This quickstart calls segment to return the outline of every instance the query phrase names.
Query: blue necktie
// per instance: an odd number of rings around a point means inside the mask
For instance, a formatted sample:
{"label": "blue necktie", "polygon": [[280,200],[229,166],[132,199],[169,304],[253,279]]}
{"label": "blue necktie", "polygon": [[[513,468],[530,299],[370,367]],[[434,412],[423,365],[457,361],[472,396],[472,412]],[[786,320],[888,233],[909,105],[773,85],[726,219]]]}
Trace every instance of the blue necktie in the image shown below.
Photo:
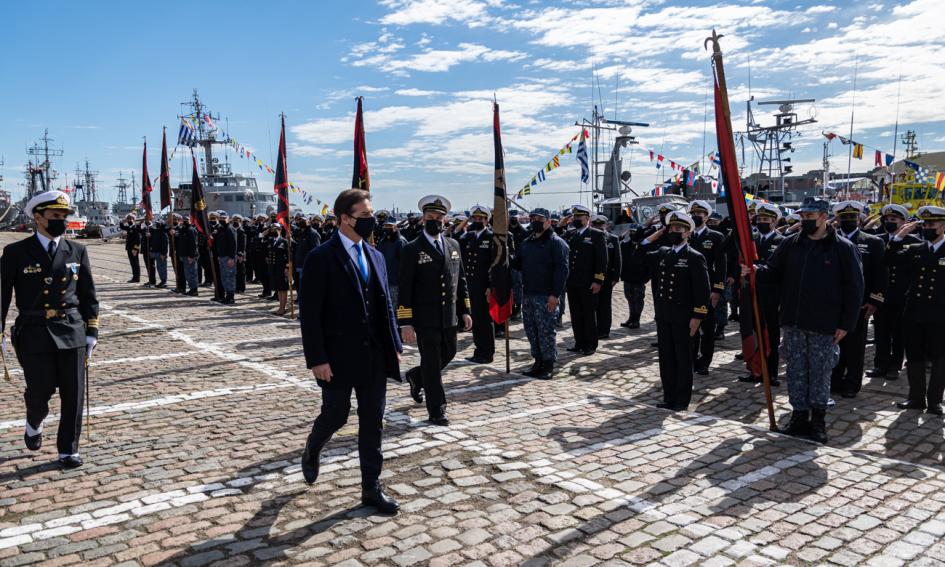
{"label": "blue necktie", "polygon": [[363,283],[367,284],[369,276],[367,266],[364,259],[362,248],[362,244],[360,243],[354,245],[356,249],[357,253],[358,266],[360,271]]}

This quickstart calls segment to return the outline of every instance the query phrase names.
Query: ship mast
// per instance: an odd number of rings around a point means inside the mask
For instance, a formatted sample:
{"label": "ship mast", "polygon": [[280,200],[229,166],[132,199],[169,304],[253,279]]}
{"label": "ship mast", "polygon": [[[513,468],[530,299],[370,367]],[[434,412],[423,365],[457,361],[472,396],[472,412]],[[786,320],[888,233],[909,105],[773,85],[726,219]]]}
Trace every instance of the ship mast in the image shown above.
{"label": "ship mast", "polygon": [[213,145],[224,145],[229,143],[229,139],[217,139],[216,135],[219,129],[216,125],[221,119],[219,113],[215,116],[205,108],[199,97],[197,89],[193,89],[192,100],[180,104],[190,109],[190,113],[179,116],[192,120],[197,133],[196,144],[203,148],[204,154],[204,176],[209,177],[229,174],[229,164],[219,164],[217,159],[213,158]]}
{"label": "ship mast", "polygon": [[27,168],[27,191],[26,200],[30,199],[37,194],[45,192],[52,189],[51,184],[57,177],[57,173],[52,168],[50,157],[61,157],[64,152],[60,149],[50,149],[49,144],[52,140],[48,135],[48,129],[45,129],[41,146],[39,142],[34,143],[32,147],[28,148],[27,152],[30,157]]}

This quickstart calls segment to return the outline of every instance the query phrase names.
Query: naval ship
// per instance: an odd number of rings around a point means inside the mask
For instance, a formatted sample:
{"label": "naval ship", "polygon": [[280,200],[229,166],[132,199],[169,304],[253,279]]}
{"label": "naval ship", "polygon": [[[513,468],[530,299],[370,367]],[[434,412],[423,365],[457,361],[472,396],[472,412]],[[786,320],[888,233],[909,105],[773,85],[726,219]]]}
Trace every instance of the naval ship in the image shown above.
{"label": "naval ship", "polygon": [[[222,163],[213,153],[214,146],[229,146],[232,142],[227,132],[221,131],[217,125],[220,119],[219,115],[215,116],[208,112],[194,88],[192,99],[181,104],[190,111],[179,115],[181,122],[190,126],[194,134],[183,143],[192,147],[197,152],[200,165],[200,178],[208,211],[226,211],[230,216],[237,214],[247,217],[262,214],[268,215],[276,211],[276,198],[273,190],[260,192],[255,178],[233,172],[227,158]],[[174,198],[174,212],[187,216],[190,212],[192,183],[184,182],[172,190]]]}

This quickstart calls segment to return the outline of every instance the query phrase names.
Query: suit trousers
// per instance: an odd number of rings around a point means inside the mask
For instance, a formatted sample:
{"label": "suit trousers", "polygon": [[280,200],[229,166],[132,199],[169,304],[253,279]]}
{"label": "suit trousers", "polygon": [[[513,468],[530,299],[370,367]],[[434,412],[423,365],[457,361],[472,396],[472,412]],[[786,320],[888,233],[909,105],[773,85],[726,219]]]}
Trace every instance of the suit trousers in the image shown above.
{"label": "suit trousers", "polygon": [[370,487],[380,476],[383,459],[381,447],[382,443],[383,420],[386,403],[386,381],[383,352],[378,348],[372,348],[368,354],[371,358],[373,375],[363,382],[338,388],[332,387],[323,387],[321,410],[314,422],[307,440],[307,446],[310,452],[319,452],[337,430],[346,425],[351,409],[351,395],[354,390],[358,404],[358,450],[360,461],[362,484]]}
{"label": "suit trousers", "polygon": [[[945,330],[940,322],[909,322],[905,327],[905,346],[909,387],[908,399],[912,401],[926,401],[929,406],[941,403],[945,389],[945,347],[942,342],[945,338]],[[931,362],[931,373],[926,384],[926,364]]]}
{"label": "suit trousers", "polygon": [[192,291],[197,289],[199,282],[197,273],[199,265],[199,259],[195,257],[178,257],[178,264],[184,276],[184,281],[180,283],[178,289],[184,290],[184,282],[186,283],[186,291]]}
{"label": "suit trousers", "polygon": [[708,369],[713,359],[715,347],[716,313],[716,309],[710,305],[707,313],[705,317],[701,322],[693,341],[693,361],[696,366],[701,369]]}
{"label": "suit trousers", "polygon": [[660,378],[663,388],[664,402],[672,408],[687,408],[691,400],[693,384],[693,361],[692,357],[697,343],[695,338],[689,335],[689,321],[674,321],[662,319],[656,319]]}
{"label": "suit trousers", "polygon": [[131,267],[132,275],[132,279],[135,281],[139,281],[141,276],[140,269],[140,265],[139,261],[138,256],[133,250],[126,250],[129,262]]}
{"label": "suit trousers", "polygon": [[605,282],[602,286],[598,294],[596,316],[597,332],[598,336],[609,335],[612,327],[612,306],[613,288],[616,282]]}
{"label": "suit trousers", "polygon": [[874,367],[887,372],[897,372],[901,370],[904,358],[903,321],[904,304],[887,303],[880,307],[875,315],[875,346]]}
{"label": "suit trousers", "polygon": [[44,422],[49,412],[49,401],[58,388],[61,404],[61,413],[57,435],[57,447],[60,455],[78,454],[81,432],[84,395],[85,363],[85,347],[79,347],[35,354],[27,354],[18,358],[24,373],[26,388],[24,396],[27,413],[27,420],[31,427],[36,429]]}
{"label": "suit trousers", "polygon": [[444,387],[442,381],[442,371],[455,356],[457,348],[457,327],[443,328],[420,327],[415,329],[421,360],[419,367],[414,367],[408,371],[413,379],[419,374],[420,379],[425,395],[426,406],[430,417],[436,417],[445,415],[446,405],[446,399]]}
{"label": "suit trousers", "polygon": [[570,307],[570,314],[575,343],[574,347],[581,350],[595,351],[598,346],[598,337],[597,314],[598,295],[593,293],[589,288],[575,287],[569,287],[567,291],[568,300]]}
{"label": "suit trousers", "polygon": [[476,286],[470,286],[469,291],[470,295],[471,317],[473,325],[472,329],[473,341],[475,346],[474,356],[492,360],[495,353],[495,326],[489,311],[489,306],[485,296],[485,290]]}
{"label": "suit trousers", "polygon": [[644,306],[646,290],[645,284],[633,283],[628,281],[624,281],[624,295],[628,302],[629,312],[628,321],[638,323],[642,314]]}
{"label": "suit trousers", "polygon": [[150,252],[150,259],[158,276],[160,283],[166,283],[167,279],[167,258],[165,254],[163,261],[161,257],[163,255],[158,252]]}
{"label": "suit trousers", "polygon": [[862,387],[864,371],[864,363],[867,332],[867,322],[864,316],[864,312],[860,311],[856,327],[843,338],[839,344],[840,349],[839,360],[831,373],[831,391],[846,392],[858,393]]}

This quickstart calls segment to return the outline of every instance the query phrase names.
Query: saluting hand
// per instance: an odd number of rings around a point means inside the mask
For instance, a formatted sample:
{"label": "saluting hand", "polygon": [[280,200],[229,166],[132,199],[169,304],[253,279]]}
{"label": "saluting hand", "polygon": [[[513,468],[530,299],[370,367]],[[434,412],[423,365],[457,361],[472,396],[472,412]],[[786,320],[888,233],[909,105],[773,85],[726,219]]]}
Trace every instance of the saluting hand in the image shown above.
{"label": "saluting hand", "polygon": [[915,229],[921,226],[921,221],[914,221],[904,224],[903,226],[896,234],[896,238],[903,238],[908,235],[915,231]]}
{"label": "saluting hand", "polygon": [[316,380],[320,380],[325,382],[329,384],[333,375],[329,363],[325,363],[312,367],[311,371]]}

